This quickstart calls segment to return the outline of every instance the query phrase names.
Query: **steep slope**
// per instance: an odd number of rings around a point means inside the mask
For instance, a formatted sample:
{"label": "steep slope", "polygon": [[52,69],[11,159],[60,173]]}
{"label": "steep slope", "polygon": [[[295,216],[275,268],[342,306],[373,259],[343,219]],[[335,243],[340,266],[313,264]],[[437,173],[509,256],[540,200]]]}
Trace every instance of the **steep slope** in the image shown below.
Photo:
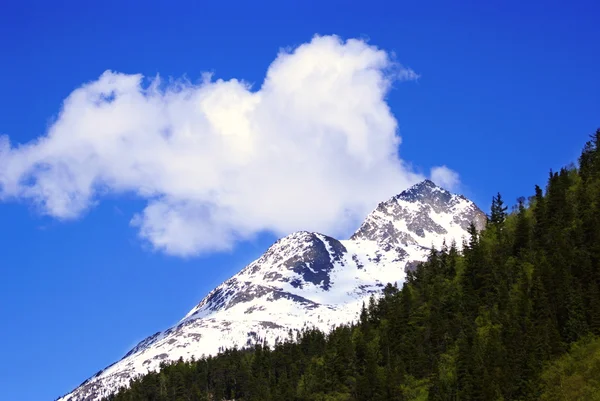
{"label": "steep slope", "polygon": [[89,379],[71,393],[60,399],[66,401],[95,400],[107,395],[128,384],[130,377],[158,368],[162,361],[213,354],[224,348],[248,346],[265,339],[270,344],[287,337],[296,330],[314,326],[323,330],[355,319],[363,302],[389,282],[403,283],[406,269],[425,259],[430,246],[440,247],[444,240],[461,242],[471,221],[480,229],[485,223],[485,216],[472,202],[461,196],[452,194],[438,187],[430,181],[424,181],[381,204],[368,216],[354,235],[348,240],[340,241],[319,233],[297,232],[277,241],[258,259],[213,290],[175,326],[145,339],[120,360]]}

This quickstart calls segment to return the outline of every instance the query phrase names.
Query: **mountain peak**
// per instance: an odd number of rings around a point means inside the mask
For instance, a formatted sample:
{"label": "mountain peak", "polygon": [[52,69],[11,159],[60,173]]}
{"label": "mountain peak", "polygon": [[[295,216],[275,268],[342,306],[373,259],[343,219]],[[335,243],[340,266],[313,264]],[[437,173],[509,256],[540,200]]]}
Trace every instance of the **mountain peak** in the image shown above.
{"label": "mountain peak", "polygon": [[361,226],[350,239],[355,240],[369,240],[384,244],[386,248],[407,246],[413,244],[426,248],[433,246],[440,247],[444,239],[460,241],[462,233],[466,231],[472,221],[479,230],[484,227],[486,218],[484,213],[472,202],[460,195],[456,195],[438,186],[430,180],[423,180],[385,202],[380,203],[377,207],[365,220]]}
{"label": "mountain peak", "polygon": [[401,199],[412,202],[429,198],[435,196],[442,197],[445,201],[449,200],[452,196],[450,192],[436,185],[435,183],[428,179],[426,179],[416,184],[402,192],[394,197],[396,199]]}
{"label": "mountain peak", "polygon": [[96,401],[128,386],[131,378],[159,368],[163,362],[215,354],[226,348],[243,348],[267,340],[271,345],[305,328],[315,327],[323,331],[357,319],[362,304],[373,294],[378,294],[387,282],[404,282],[406,271],[427,258],[431,246],[440,247],[444,240],[460,242],[472,221],[481,229],[486,221],[485,214],[466,198],[452,194],[428,180],[424,180],[382,203],[367,217],[357,232],[349,240],[339,240],[320,233],[299,231],[278,240],[260,257],[213,290],[173,327],[153,335],[141,342],[119,361],[99,372],[59,401]]}
{"label": "mountain peak", "polygon": [[436,188],[440,188],[439,186],[429,179],[425,179],[420,182],[416,184],[413,185],[413,187],[423,187]]}

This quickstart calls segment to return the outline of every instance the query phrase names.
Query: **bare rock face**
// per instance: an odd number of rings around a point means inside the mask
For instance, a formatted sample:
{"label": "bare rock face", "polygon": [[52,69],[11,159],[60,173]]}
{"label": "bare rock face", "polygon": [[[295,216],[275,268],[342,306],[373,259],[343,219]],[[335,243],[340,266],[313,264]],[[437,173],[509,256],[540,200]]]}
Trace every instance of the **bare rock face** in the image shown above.
{"label": "bare rock face", "polygon": [[316,327],[322,330],[357,319],[363,301],[379,291],[389,282],[403,284],[406,273],[426,258],[432,246],[439,249],[444,241],[449,244],[453,240],[460,246],[472,221],[479,230],[485,226],[486,216],[474,203],[459,195],[454,195],[429,181],[423,181],[385,202],[380,203],[349,240],[338,240],[319,233],[297,232],[278,240],[259,258],[213,290],[176,325],[163,332],[159,332],[142,341],[119,361],[99,372],[60,400],[65,401],[97,400],[117,391],[122,386],[127,386],[131,377],[158,369],[161,362],[215,354],[227,348],[250,346],[264,340],[273,344],[306,327]]}

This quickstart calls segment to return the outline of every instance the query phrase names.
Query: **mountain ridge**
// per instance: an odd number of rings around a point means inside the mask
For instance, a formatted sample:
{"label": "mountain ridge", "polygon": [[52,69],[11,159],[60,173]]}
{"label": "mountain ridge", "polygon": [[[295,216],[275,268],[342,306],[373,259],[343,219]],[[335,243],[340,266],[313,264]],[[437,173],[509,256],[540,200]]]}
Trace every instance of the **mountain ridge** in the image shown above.
{"label": "mountain ridge", "polygon": [[142,340],[120,360],[102,370],[84,382],[72,392],[58,399],[64,401],[97,400],[127,385],[130,378],[150,370],[156,370],[163,361],[214,354],[225,348],[249,346],[265,338],[270,344],[288,336],[290,330],[295,331],[308,327],[315,327],[324,330],[356,319],[362,302],[379,291],[388,282],[403,283],[407,267],[425,259],[431,247],[440,247],[445,239],[460,242],[472,221],[479,230],[485,226],[486,216],[475,204],[463,196],[452,194],[426,179],[378,205],[366,218],[354,234],[348,240],[340,240],[318,233],[299,231],[277,240],[264,254],[210,292],[173,327]]}

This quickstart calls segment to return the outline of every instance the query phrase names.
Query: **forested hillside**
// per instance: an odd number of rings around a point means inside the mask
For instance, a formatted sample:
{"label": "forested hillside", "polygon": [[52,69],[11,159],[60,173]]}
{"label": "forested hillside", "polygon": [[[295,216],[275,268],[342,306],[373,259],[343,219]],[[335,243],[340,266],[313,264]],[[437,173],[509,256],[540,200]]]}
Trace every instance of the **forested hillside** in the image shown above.
{"label": "forested hillside", "polygon": [[150,373],[131,382],[131,387],[109,397],[109,401],[166,400],[481,400],[587,400],[600,398],[600,344],[594,335],[600,335],[600,133],[599,129],[584,146],[578,165],[551,172],[545,189],[537,186],[531,198],[521,198],[510,214],[500,194],[495,195],[486,230],[478,233],[473,225],[461,252],[454,243],[432,251],[429,260],[409,275],[402,288],[389,284],[379,300],[374,299],[364,307],[358,324],[336,328],[330,333],[309,330],[280,344],[258,345],[250,350],[229,350],[218,356],[200,360],[163,365],[160,372]]}

